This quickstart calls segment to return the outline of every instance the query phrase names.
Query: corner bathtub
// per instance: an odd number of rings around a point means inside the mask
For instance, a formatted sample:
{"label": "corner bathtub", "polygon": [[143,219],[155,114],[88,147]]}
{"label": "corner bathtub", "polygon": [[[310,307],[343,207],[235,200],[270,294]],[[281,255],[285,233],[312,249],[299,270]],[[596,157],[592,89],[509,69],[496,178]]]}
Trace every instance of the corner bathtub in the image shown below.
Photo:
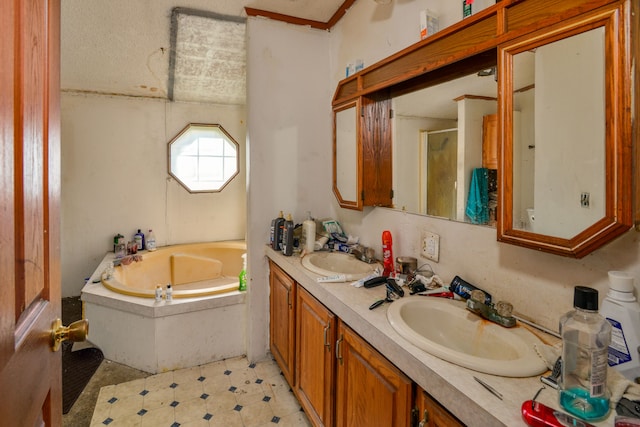
{"label": "corner bathtub", "polygon": [[[89,341],[101,349],[107,359],[150,373],[186,368],[246,354],[246,292],[238,292],[238,275],[242,267],[242,255],[247,250],[245,241],[224,241],[160,247],[154,252],[141,251],[142,261],[115,268],[111,279],[103,281],[103,273],[115,255],[111,252],[106,254],[83,288],[81,294],[84,316],[90,323]],[[167,282],[175,288],[173,301],[155,301],[155,286],[160,283],[165,290]]]}
{"label": "corner bathtub", "polygon": [[242,268],[243,262],[241,257],[246,251],[246,243],[241,241],[218,242],[187,244],[162,247],[152,252],[141,252],[142,260],[125,265],[119,265],[114,268],[114,273],[111,278],[102,277],[102,284],[112,291],[126,295],[147,298],[155,298],[155,289],[158,284],[165,290],[167,284],[171,283],[174,298],[192,298],[229,292],[238,289],[238,276]]}

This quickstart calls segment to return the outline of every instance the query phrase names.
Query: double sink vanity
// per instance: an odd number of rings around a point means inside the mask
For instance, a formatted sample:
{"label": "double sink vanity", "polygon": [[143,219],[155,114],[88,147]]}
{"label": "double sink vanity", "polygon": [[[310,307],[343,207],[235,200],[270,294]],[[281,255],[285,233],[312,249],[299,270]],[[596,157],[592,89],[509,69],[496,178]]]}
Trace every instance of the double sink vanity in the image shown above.
{"label": "double sink vanity", "polygon": [[[387,426],[410,426],[426,417],[436,424],[423,425],[511,426],[524,425],[521,415],[521,404],[533,398],[542,386],[538,376],[547,372],[544,361],[531,352],[533,343],[554,345],[558,339],[520,324],[514,328],[504,328],[484,320],[464,308],[463,302],[409,295],[371,310],[369,305],[385,296],[385,286],[370,288],[352,286],[350,281],[331,283],[317,282],[326,275],[313,272],[304,266],[299,256],[287,257],[267,247],[265,251],[270,263],[271,352],[314,425],[354,425]],[[535,399],[548,406],[558,409],[557,390],[547,387]],[[326,262],[327,253],[315,253],[326,260],[320,265],[331,268],[328,273],[350,273],[344,269],[351,261]],[[491,386],[501,395],[502,400],[484,388],[474,377]],[[596,425],[612,425],[612,416]],[[371,266],[356,260],[364,269]],[[337,257],[349,257],[343,254],[333,254]]]}

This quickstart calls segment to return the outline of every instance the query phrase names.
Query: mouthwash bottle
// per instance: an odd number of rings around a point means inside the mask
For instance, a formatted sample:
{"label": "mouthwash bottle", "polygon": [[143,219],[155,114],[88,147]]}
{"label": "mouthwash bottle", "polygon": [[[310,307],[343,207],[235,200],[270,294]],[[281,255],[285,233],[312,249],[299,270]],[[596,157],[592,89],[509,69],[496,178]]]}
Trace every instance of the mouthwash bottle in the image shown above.
{"label": "mouthwash bottle", "polygon": [[560,404],[567,412],[584,420],[591,421],[603,419],[609,413],[609,393],[607,388],[608,349],[611,339],[611,324],[604,318],[598,314],[598,290],[583,286],[576,286],[574,290],[574,309],[564,317],[561,326],[561,334],[563,346],[562,355],[562,371],[559,396]]}

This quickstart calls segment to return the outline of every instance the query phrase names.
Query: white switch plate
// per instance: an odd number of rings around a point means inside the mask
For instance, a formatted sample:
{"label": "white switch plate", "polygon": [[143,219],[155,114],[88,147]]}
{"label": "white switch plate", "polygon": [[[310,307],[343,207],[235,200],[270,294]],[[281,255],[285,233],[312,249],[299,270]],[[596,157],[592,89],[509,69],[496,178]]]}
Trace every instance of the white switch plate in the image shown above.
{"label": "white switch plate", "polygon": [[423,231],[421,235],[421,256],[436,262],[438,262],[439,258],[439,235],[428,231]]}

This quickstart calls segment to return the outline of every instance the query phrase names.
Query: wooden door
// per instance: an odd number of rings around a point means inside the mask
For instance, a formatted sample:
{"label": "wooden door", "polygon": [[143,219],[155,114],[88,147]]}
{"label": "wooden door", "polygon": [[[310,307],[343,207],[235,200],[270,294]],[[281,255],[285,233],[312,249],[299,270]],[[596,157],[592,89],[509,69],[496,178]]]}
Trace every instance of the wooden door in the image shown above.
{"label": "wooden door", "polygon": [[337,347],[336,351],[338,360],[337,369],[336,396],[336,427],[410,427],[411,413],[412,381],[352,330],[339,321]]}
{"label": "wooden door", "polygon": [[280,367],[285,378],[292,387],[294,386],[295,324],[295,306],[296,290],[295,281],[274,263],[270,260],[270,349],[273,356]]}
{"label": "wooden door", "polygon": [[59,259],[60,244],[59,229],[60,170],[59,145],[59,37],[60,7],[59,0],[0,0],[0,285],[0,407],[0,424],[9,426],[62,425],[61,374],[61,352],[52,352],[50,345],[50,332],[54,319],[60,317],[61,305]]}
{"label": "wooden door", "polygon": [[299,287],[297,291],[296,320],[296,393],[303,408],[311,420],[314,426],[333,426],[334,372],[334,349],[336,330],[336,316],[303,288]]}

